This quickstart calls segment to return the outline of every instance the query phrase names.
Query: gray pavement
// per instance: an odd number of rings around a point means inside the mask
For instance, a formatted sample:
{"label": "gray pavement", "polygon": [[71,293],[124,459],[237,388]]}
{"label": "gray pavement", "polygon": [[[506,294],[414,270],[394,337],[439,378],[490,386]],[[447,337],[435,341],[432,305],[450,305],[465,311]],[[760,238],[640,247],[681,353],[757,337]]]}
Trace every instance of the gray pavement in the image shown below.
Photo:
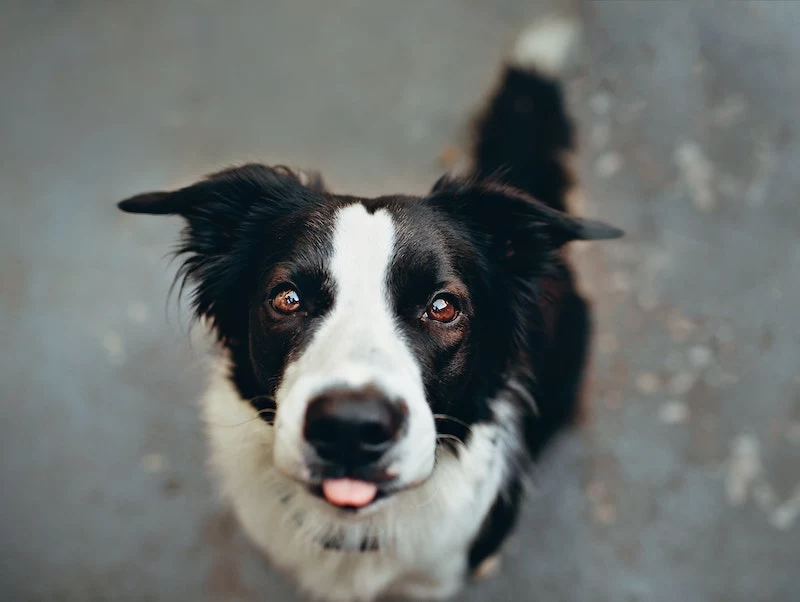
{"label": "gray pavement", "polygon": [[[165,300],[175,266],[166,259],[180,224],[175,220],[125,216],[115,210],[114,201],[149,188],[176,186],[220,166],[251,159],[319,168],[336,191],[360,193],[423,192],[441,171],[440,153],[448,160],[463,141],[466,120],[496,77],[498,62],[523,26],[550,8],[520,0],[438,0],[431,2],[142,0],[138,2],[1,0],[0,16],[0,599],[13,601],[186,600],[227,601],[293,601],[292,587],[262,562],[217,500],[206,472],[196,400],[202,389],[206,341],[186,328],[186,311]],[[564,439],[534,479],[536,489],[498,577],[468,590],[459,600],[791,602],[800,599],[800,176],[800,2],[757,3],[589,2],[570,6],[585,23],[586,46],[581,66],[569,76],[569,95],[581,131],[586,214],[603,216],[630,232],[624,241],[575,249],[586,287],[596,299],[598,330],[591,397],[593,410],[582,429]]]}

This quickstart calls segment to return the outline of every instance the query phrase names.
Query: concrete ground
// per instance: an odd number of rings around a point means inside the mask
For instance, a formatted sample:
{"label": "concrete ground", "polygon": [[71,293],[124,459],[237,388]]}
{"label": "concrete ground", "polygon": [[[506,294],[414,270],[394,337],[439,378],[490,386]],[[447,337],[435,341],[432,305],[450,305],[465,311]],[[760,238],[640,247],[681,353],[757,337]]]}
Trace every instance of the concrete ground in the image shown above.
{"label": "concrete ground", "polygon": [[[165,259],[180,225],[175,220],[120,215],[113,202],[135,192],[185,183],[210,169],[250,159],[320,168],[336,190],[361,193],[423,192],[441,171],[440,153],[449,159],[464,139],[464,123],[496,76],[498,62],[520,29],[548,8],[521,0],[438,0],[434,2],[141,0],[137,2],[1,0],[0,7],[0,337],[0,599],[12,601],[186,600],[291,601],[293,589],[261,561],[216,499],[205,471],[196,399],[202,388],[205,343],[166,294],[176,266]],[[580,431],[565,439],[536,477],[537,488],[499,577],[469,589],[459,600],[787,602],[800,599],[800,202],[800,36],[800,3],[608,2],[575,5],[587,31],[583,63],[569,78],[569,94],[581,131],[586,214],[602,215],[630,232],[625,240],[575,250],[598,309],[591,417]]]}

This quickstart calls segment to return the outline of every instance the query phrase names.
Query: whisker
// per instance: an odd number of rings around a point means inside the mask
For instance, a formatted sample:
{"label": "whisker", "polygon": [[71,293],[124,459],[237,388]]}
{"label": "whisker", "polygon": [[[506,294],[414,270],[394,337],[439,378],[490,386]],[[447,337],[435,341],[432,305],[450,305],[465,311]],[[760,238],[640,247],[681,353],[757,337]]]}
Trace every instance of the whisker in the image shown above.
{"label": "whisker", "polygon": [[[427,500],[425,500],[420,503],[415,503],[415,508],[419,509],[431,504],[436,499],[440,492],[439,487],[435,479],[435,474],[433,474],[428,482],[429,482],[433,491]],[[435,454],[435,463],[438,463],[438,454]],[[435,467],[434,470],[435,473]]]}
{"label": "whisker", "polygon": [[465,443],[462,439],[455,435],[449,434],[439,434],[436,436],[437,440],[444,440],[453,441],[459,445],[465,445]]}
{"label": "whisker", "polygon": [[[264,408],[256,411],[256,415],[238,423],[230,424],[217,424],[214,426],[219,426],[225,428],[232,428],[244,425],[256,419],[261,419],[270,425],[274,425],[274,417],[277,411],[277,408]],[[261,400],[267,400],[275,403],[275,398],[274,396],[263,394],[242,401],[252,404]],[[271,417],[271,419],[264,420],[264,416]]]}
{"label": "whisker", "polygon": [[522,400],[528,404],[535,416],[539,416],[540,414],[539,408],[535,398],[530,391],[514,379],[511,379],[505,384],[510,390],[518,395]]}
{"label": "whisker", "polygon": [[237,423],[227,424],[222,424],[216,423],[215,426],[226,428],[232,428],[244,425],[258,419],[264,420],[261,416],[268,416],[272,415],[273,419],[267,420],[265,422],[271,425],[274,423],[274,415],[276,414],[276,410],[268,409],[265,409],[257,411],[256,415],[247,419]]}
{"label": "whisker", "polygon": [[448,420],[460,425],[461,426],[465,427],[468,431],[472,432],[472,427],[467,423],[455,417],[445,414],[433,414],[433,418],[436,420]]}

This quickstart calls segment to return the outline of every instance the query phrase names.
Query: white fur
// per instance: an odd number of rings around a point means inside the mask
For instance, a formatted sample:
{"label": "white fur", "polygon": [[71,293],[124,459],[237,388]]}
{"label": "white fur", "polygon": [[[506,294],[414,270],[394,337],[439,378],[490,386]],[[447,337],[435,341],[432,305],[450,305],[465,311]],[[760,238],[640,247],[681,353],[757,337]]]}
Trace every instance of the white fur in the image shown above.
{"label": "white fur", "polygon": [[400,487],[424,480],[433,469],[436,431],[432,414],[427,403],[420,369],[396,324],[387,287],[388,272],[394,251],[394,227],[390,214],[382,209],[371,215],[362,204],[354,204],[342,209],[336,215],[333,232],[333,252],[329,269],[335,288],[334,305],[300,357],[286,367],[281,384],[276,393],[277,412],[276,419],[275,464],[286,473],[301,479],[305,477],[303,425],[308,402],[317,395],[331,388],[358,389],[367,386],[377,387],[391,399],[403,399],[408,407],[408,427],[405,434],[392,450],[391,466],[397,477],[396,485]]}
{"label": "white fur", "polygon": [[535,69],[544,74],[553,77],[560,75],[566,66],[574,50],[580,34],[580,27],[576,21],[561,17],[552,17],[545,20],[538,21],[522,33],[517,40],[512,56],[512,62],[520,67]]}
{"label": "white fur", "polygon": [[[210,387],[204,399],[204,415],[210,443],[211,463],[221,482],[223,494],[232,505],[246,533],[262,549],[274,565],[293,576],[300,588],[314,599],[333,601],[370,601],[383,594],[441,600],[457,592],[467,576],[467,550],[512,468],[510,459],[518,449],[520,438],[514,406],[503,399],[491,403],[496,422],[474,425],[467,443],[458,456],[445,448],[438,448],[436,466],[430,479],[418,487],[401,492],[368,508],[370,512],[354,515],[343,513],[308,493],[305,488],[276,469],[273,458],[277,429],[263,421],[248,402],[241,398],[228,378],[228,360],[222,357],[215,368]],[[336,533],[344,542],[341,550],[326,550],[320,542]],[[366,537],[377,542],[379,550],[362,552],[357,550]]]}

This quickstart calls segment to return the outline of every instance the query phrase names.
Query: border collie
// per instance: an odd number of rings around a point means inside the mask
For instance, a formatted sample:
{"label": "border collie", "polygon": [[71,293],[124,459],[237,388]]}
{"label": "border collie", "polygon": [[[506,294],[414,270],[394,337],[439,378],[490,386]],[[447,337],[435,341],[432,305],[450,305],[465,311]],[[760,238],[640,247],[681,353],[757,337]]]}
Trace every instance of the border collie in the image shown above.
{"label": "border collie", "polygon": [[574,183],[568,164],[574,136],[557,77],[578,35],[574,23],[554,19],[526,31],[477,125],[472,165],[461,175],[444,175],[425,196],[391,195],[368,199],[329,192],[320,177],[287,168],[252,164],[221,171],[178,191],[140,194],[118,204],[124,212],[179,215],[187,221],[178,252],[185,258],[177,278],[192,287],[195,314],[209,324],[219,341],[219,355],[203,405],[213,468],[244,530],[275,566],[292,577],[310,598],[331,601],[369,601],[386,596],[439,599],[454,595],[469,577],[489,573],[516,519],[525,475],[549,441],[577,415],[590,329],[588,304],[577,292],[564,250],[569,241],[617,238],[621,231],[604,223],[567,214],[566,199]]}

